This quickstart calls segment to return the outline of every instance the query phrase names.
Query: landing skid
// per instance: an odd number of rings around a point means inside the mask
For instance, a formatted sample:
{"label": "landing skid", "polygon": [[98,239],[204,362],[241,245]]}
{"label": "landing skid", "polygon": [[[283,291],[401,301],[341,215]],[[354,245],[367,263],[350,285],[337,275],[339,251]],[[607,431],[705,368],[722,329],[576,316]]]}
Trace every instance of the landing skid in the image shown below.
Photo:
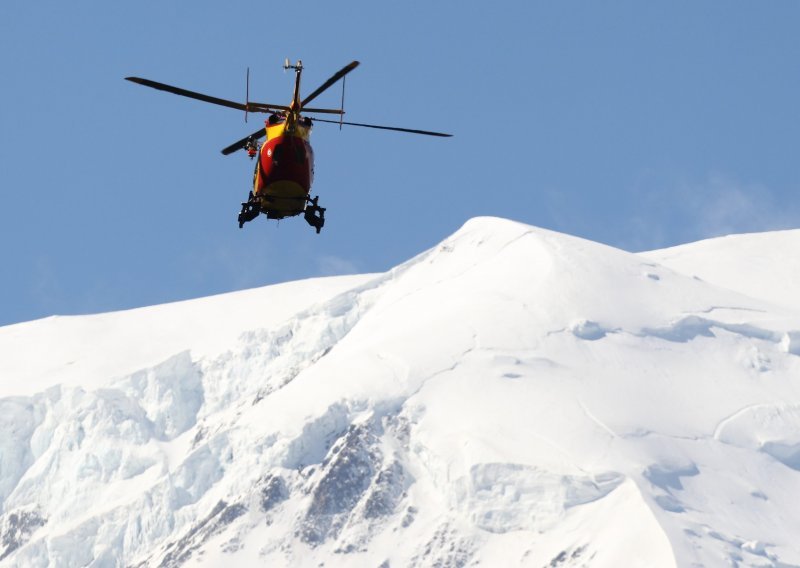
{"label": "landing skid", "polygon": [[[307,223],[315,228],[317,234],[319,234],[325,223],[325,213],[326,209],[318,205],[318,197],[310,198],[306,196],[306,207],[304,211],[304,217]],[[246,202],[242,202],[242,208],[238,216],[239,229],[243,228],[244,224],[256,218],[261,212],[261,203],[259,199],[255,197],[251,191]],[[276,218],[267,211],[268,218]]]}

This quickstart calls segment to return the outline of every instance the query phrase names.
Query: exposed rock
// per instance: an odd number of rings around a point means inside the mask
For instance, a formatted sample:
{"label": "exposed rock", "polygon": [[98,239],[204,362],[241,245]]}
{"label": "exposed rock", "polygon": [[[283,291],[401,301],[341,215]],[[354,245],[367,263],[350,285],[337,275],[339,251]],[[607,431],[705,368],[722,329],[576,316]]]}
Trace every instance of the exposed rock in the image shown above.
{"label": "exposed rock", "polygon": [[304,542],[314,545],[324,542],[328,536],[337,534],[370,485],[375,475],[376,466],[380,463],[382,457],[377,445],[378,439],[368,426],[354,424],[334,445],[323,463],[322,476],[313,492],[312,501],[301,527],[300,536]]}
{"label": "exposed rock", "polygon": [[26,510],[22,509],[3,514],[0,518],[0,560],[1,560],[26,543],[37,529],[45,525],[47,521],[35,510]]}
{"label": "exposed rock", "polygon": [[[181,539],[168,544],[159,566],[163,568],[174,568],[180,566],[190,559],[203,545],[209,538],[217,534],[247,511],[246,507],[240,503],[228,504],[221,499],[204,519],[192,527]],[[145,562],[139,566],[148,566],[150,562]]]}
{"label": "exposed rock", "polygon": [[399,462],[393,461],[391,465],[381,471],[372,485],[370,493],[365,504],[364,513],[364,517],[368,519],[372,519],[392,514],[395,510],[403,495],[405,487],[405,473]]}
{"label": "exposed rock", "polygon": [[289,497],[289,491],[283,478],[279,475],[270,474],[265,479],[259,493],[260,501],[260,507],[262,512],[267,513]]}

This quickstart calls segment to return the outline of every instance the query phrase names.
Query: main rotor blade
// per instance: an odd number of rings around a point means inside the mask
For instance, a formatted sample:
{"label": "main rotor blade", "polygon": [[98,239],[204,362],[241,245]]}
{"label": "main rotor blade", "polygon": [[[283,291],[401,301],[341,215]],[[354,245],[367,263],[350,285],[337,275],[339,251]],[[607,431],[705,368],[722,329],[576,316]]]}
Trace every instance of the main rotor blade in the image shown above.
{"label": "main rotor blade", "polygon": [[304,99],[301,104],[301,107],[303,107],[347,74],[354,69],[360,64],[359,61],[353,61],[344,67],[330,78],[318,88]]}
{"label": "main rotor blade", "polygon": [[302,111],[304,113],[317,113],[334,114],[341,115],[345,114],[343,110],[337,109],[333,109],[311,108],[303,108]]}
{"label": "main rotor blade", "polygon": [[283,105],[275,105],[268,103],[262,103],[250,102],[247,107],[250,112],[263,112],[261,113],[272,112],[278,110],[282,111],[286,111],[290,110],[290,107]]}
{"label": "main rotor blade", "polygon": [[225,148],[221,151],[223,155],[228,155],[240,149],[244,148],[247,143],[250,139],[257,140],[265,136],[266,132],[265,127],[262,126],[261,128],[252,134],[236,142]]}
{"label": "main rotor blade", "polygon": [[[371,128],[419,134],[442,137],[452,137],[452,134],[441,133],[437,132],[414,129],[376,125],[343,121],[341,124]],[[340,122],[332,120],[316,118],[312,118],[312,122],[325,122],[335,124],[340,124]]]}
{"label": "main rotor blade", "polygon": [[246,105],[239,103],[206,95],[161,83],[137,77],[126,77],[125,79],[145,86],[202,101],[244,111],[247,109]]}

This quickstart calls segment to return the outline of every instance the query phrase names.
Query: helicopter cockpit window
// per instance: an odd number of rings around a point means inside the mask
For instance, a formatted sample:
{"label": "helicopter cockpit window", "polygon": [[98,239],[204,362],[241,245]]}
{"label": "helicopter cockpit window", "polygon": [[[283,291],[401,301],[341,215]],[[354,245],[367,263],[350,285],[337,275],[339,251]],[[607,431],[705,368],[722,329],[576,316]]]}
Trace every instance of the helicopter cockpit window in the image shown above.
{"label": "helicopter cockpit window", "polygon": [[283,118],[281,115],[275,114],[271,114],[268,119],[268,124],[271,125],[279,124],[279,123],[283,122]]}

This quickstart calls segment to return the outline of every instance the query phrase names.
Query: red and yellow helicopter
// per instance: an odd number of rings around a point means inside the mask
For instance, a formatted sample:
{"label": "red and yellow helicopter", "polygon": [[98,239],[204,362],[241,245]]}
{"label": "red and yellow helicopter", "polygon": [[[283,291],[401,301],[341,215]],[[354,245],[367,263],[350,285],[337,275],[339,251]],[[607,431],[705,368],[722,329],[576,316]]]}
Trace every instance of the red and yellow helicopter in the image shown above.
{"label": "red and yellow helicopter", "polygon": [[[223,149],[224,156],[244,148],[251,159],[258,155],[252,189],[238,216],[239,228],[263,212],[270,219],[279,219],[304,214],[304,218],[319,233],[324,224],[326,209],[318,205],[318,197],[311,198],[310,193],[314,172],[314,152],[309,142],[313,121],[352,126],[356,126],[434,136],[447,137],[452,135],[431,131],[367,124],[344,121],[344,77],[359,65],[359,61],[353,61],[341,69],[301,101],[300,86],[303,67],[301,60],[292,65],[287,58],[283,69],[293,69],[295,73],[294,92],[290,106],[249,102],[249,68],[247,75],[246,100],[244,104],[210,96],[138,77],[126,77],[127,80],[149,87],[202,101],[245,111],[245,121],[248,113],[270,113],[264,127]],[[340,109],[311,108],[306,105],[341,79],[342,81],[342,100]],[[339,120],[305,117],[301,113],[339,115]],[[258,141],[265,136],[266,140],[262,145]]]}

